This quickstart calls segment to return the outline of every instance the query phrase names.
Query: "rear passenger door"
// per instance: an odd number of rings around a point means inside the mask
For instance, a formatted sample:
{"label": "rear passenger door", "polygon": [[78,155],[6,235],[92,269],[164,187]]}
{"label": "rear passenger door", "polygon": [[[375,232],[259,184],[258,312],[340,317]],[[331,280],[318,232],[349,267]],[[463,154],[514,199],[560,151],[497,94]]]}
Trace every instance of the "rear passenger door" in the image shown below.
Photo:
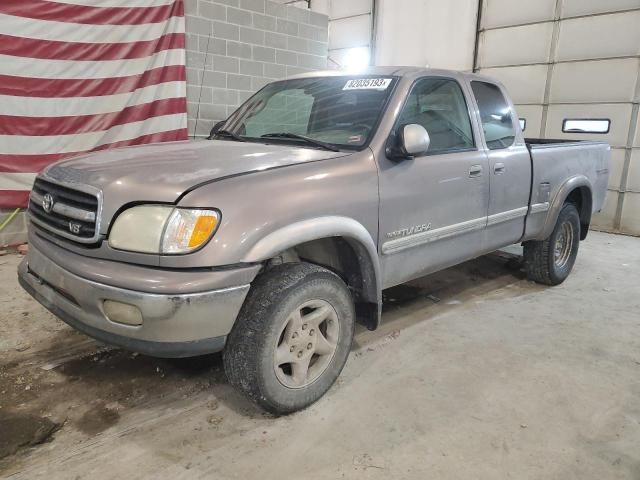
{"label": "rear passenger door", "polygon": [[479,132],[475,123],[471,121],[468,99],[461,84],[454,78],[431,76],[416,80],[408,94],[389,139],[389,143],[397,142],[399,129],[408,124],[420,124],[429,132],[431,143],[426,155],[400,161],[383,156],[379,159],[380,169],[380,245],[385,288],[446,267],[480,254],[482,250],[489,197],[488,168],[486,155],[476,142]]}
{"label": "rear passenger door", "polygon": [[479,112],[483,133],[483,146],[489,162],[488,175],[490,186],[490,196],[485,243],[485,250],[490,251],[519,241],[523,234],[528,207],[531,182],[531,167],[530,156],[519,129],[515,125],[518,120],[514,112],[513,106],[499,86],[488,82],[472,80],[471,87]]}

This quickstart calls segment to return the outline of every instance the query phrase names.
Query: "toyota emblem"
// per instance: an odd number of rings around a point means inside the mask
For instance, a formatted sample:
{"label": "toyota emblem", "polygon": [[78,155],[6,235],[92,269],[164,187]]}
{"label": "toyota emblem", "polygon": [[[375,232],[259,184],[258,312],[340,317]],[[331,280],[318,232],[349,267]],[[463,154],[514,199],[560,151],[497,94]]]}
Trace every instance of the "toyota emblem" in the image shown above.
{"label": "toyota emblem", "polygon": [[45,212],[50,213],[52,210],[55,202],[53,196],[48,193],[43,196],[42,205],[43,208]]}

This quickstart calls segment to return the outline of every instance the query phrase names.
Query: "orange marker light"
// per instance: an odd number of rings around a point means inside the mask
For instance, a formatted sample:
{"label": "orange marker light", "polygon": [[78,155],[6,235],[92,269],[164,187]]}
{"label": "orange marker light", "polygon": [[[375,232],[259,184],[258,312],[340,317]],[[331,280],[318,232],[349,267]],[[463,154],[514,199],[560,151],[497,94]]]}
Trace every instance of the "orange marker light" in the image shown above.
{"label": "orange marker light", "polygon": [[188,244],[189,248],[193,248],[197,247],[208,240],[217,225],[217,218],[214,216],[200,216],[196,222],[194,227]]}

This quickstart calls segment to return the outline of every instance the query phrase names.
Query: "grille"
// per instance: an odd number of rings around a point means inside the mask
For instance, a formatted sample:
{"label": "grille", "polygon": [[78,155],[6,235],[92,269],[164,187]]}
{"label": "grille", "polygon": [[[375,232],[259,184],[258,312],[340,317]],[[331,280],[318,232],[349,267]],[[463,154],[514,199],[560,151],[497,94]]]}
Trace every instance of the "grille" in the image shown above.
{"label": "grille", "polygon": [[83,243],[97,242],[98,199],[96,195],[88,193],[39,178],[37,178],[30,195],[28,210],[32,221],[37,225],[58,235]]}

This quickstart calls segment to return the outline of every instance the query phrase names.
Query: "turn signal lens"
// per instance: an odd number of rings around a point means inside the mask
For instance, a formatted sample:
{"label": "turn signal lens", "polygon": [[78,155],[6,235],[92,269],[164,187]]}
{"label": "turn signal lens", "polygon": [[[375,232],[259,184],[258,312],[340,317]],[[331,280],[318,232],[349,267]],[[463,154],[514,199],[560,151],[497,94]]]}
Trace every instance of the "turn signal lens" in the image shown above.
{"label": "turn signal lens", "polygon": [[209,240],[214,233],[218,225],[219,219],[219,215],[217,211],[211,210],[189,209],[176,208],[172,213],[168,219],[162,241],[161,253],[186,253],[195,249],[201,246]]}
{"label": "turn signal lens", "polygon": [[188,247],[195,248],[199,246],[209,239],[211,235],[215,230],[217,225],[217,217],[211,216],[201,216],[197,220],[190,238]]}

